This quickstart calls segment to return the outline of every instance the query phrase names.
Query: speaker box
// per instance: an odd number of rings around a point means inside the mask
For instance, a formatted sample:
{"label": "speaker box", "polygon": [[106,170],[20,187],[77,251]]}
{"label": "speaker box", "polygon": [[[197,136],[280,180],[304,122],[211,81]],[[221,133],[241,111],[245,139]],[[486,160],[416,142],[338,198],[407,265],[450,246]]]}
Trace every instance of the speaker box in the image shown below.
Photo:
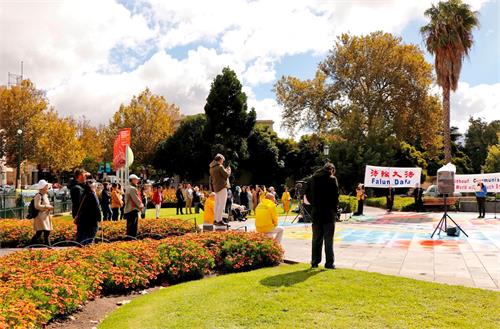
{"label": "speaker box", "polygon": [[438,192],[441,194],[453,194],[454,192],[454,177],[455,173],[451,171],[439,171],[437,174],[438,188]]}

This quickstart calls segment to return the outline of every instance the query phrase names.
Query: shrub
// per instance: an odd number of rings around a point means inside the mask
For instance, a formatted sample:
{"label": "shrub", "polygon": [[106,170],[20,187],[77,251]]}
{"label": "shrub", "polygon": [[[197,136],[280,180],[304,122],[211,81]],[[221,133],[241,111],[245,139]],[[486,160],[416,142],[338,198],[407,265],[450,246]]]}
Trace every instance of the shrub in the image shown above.
{"label": "shrub", "polygon": [[[410,197],[404,197],[396,196],[394,200],[393,210],[400,211],[410,211],[414,210],[414,199]],[[387,207],[386,198],[387,197],[378,197],[374,198],[369,198],[365,200],[365,205],[370,206],[377,207],[385,209]]]}
{"label": "shrub", "polygon": [[358,205],[356,197],[352,196],[342,195],[340,195],[339,200],[339,207],[345,210],[343,211],[348,213],[352,212],[356,212],[357,210],[357,205]]}
{"label": "shrub", "polygon": [[214,232],[209,232],[198,235],[190,235],[194,239],[202,243],[212,254],[215,260],[215,266],[216,270],[227,273],[230,272],[239,272],[266,266],[271,266],[279,264],[283,259],[283,249],[275,240],[269,239],[266,235],[257,233],[227,232],[228,233]]}
{"label": "shrub", "polygon": [[219,232],[221,233],[194,234],[157,240],[146,239],[141,241],[120,242],[94,245],[82,248],[69,248],[62,250],[25,250],[0,258],[0,328],[28,328],[41,327],[55,317],[72,313],[88,300],[102,294],[121,293],[128,290],[147,287],[160,282],[172,283],[199,278],[213,270],[228,272],[246,270],[277,264],[282,260],[283,251],[276,242],[264,235],[253,233]]}
{"label": "shrub", "polygon": [[[170,236],[179,236],[196,230],[194,224],[188,221],[177,219],[140,219],[139,226],[138,236],[142,235],[149,236],[153,235]],[[29,220],[2,219],[0,222],[0,247],[23,247],[29,245],[33,232],[32,222]],[[100,223],[102,230],[98,232],[98,236],[110,241],[118,241],[123,240],[126,229],[126,225],[125,221],[105,221]],[[53,244],[61,241],[74,240],[76,231],[76,227],[71,221],[54,221],[54,229],[51,233],[51,241]]]}

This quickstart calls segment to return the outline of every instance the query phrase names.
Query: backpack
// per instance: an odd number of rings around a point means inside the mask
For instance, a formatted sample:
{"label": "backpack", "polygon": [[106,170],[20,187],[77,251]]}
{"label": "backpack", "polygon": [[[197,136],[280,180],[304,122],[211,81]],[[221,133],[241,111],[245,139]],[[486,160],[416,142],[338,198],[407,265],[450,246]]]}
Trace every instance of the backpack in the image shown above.
{"label": "backpack", "polygon": [[28,207],[28,213],[26,218],[28,219],[32,219],[36,218],[39,212],[39,211],[35,206],[35,197],[40,193],[37,193],[32,199]]}

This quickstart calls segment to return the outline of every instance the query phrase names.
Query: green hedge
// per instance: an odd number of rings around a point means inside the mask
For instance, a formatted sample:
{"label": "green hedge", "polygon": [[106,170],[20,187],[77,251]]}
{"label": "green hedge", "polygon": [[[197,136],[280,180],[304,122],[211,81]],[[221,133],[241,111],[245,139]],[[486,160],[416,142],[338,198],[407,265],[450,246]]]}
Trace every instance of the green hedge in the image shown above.
{"label": "green hedge", "polygon": [[352,196],[342,195],[340,195],[339,200],[339,207],[343,209],[344,209],[345,212],[356,212],[357,210],[357,202],[356,197]]}
{"label": "green hedge", "polygon": [[[414,199],[411,197],[404,197],[396,196],[394,201],[393,210],[398,211],[414,211]],[[387,205],[386,201],[386,197],[377,197],[375,198],[367,198],[364,203],[365,205],[375,207],[386,209]]]}

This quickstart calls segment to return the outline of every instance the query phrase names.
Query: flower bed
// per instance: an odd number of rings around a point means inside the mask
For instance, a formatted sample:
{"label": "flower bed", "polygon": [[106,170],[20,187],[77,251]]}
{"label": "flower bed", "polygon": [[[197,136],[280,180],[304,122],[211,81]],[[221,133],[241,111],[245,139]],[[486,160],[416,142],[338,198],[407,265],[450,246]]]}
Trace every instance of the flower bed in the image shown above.
{"label": "flower bed", "polygon": [[[33,234],[33,228],[31,220],[23,220],[8,219],[0,221],[0,247],[4,248],[23,247],[30,244],[30,240]],[[195,231],[194,223],[185,220],[175,219],[140,219],[138,235],[151,235],[174,236],[181,235]],[[123,240],[126,230],[126,225],[125,221],[105,221],[101,223],[102,231],[98,231],[98,237],[111,241],[116,241]],[[52,244],[62,241],[74,240],[76,231],[76,227],[71,221],[54,221],[53,230],[50,237]]]}
{"label": "flower bed", "polygon": [[30,328],[43,326],[53,318],[73,312],[90,299],[102,294],[121,293],[128,290],[144,288],[162,282],[171,283],[199,278],[211,271],[221,271],[225,272],[247,270],[274,265],[282,261],[283,251],[277,243],[261,234],[237,232],[219,233],[190,234],[158,240],[147,240],[94,245],[82,248],[70,248],[62,250],[25,250],[0,258],[0,329],[9,328]]}

